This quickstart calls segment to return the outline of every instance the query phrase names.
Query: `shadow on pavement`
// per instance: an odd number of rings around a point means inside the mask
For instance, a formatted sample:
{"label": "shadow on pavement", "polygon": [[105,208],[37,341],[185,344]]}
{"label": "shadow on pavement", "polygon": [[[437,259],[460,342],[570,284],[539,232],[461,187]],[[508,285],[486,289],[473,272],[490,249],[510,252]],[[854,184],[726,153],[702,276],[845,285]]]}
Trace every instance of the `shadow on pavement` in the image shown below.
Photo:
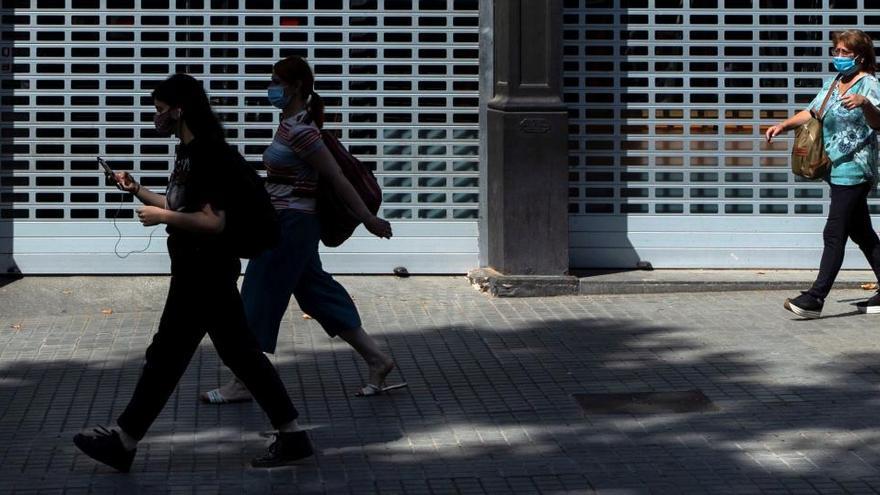
{"label": "shadow on pavement", "polygon": [[[765,368],[774,366],[764,358],[731,352],[708,352],[697,340],[681,337],[676,328],[638,326],[596,317],[555,320],[496,329],[489,325],[434,325],[410,333],[392,329],[377,335],[394,355],[401,372],[390,380],[405,379],[411,387],[380,398],[352,398],[367,370],[345,344],[327,340],[313,322],[282,342],[278,356],[279,368],[320,455],[294,468],[269,471],[247,469],[245,462],[262,449],[260,434],[269,424],[256,404],[213,406],[197,403],[197,393],[228,378],[211,346],[205,341],[180,385],[140,449],[131,475],[125,476],[95,464],[75,450],[69,438],[86,425],[111,424],[126,402],[137,379],[144,343],[120,333],[87,333],[79,340],[84,360],[23,359],[0,362],[0,479],[17,489],[77,488],[132,490],[179,488],[263,492],[292,490],[337,493],[432,491],[497,493],[607,489],[676,493],[685,489],[720,493],[730,488],[745,491],[878,487],[878,428],[876,387],[880,382],[880,354],[851,354],[833,365],[810,371],[818,375],[767,381]],[[720,410],[707,413],[640,415],[585,415],[570,394],[670,391],[700,389]],[[103,340],[132,350],[101,353]],[[320,343],[313,351],[308,340]]]}
{"label": "shadow on pavement", "polygon": [[0,275],[0,288],[8,285],[23,278],[23,275]]}

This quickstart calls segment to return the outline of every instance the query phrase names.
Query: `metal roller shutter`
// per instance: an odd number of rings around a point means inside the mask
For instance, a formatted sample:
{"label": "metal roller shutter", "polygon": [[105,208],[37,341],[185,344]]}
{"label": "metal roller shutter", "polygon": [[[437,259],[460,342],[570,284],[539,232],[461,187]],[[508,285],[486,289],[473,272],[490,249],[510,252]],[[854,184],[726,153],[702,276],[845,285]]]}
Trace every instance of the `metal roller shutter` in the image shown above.
{"label": "metal roller shutter", "polygon": [[0,175],[0,259],[26,273],[160,273],[168,270],[163,230],[157,231],[148,251],[122,260],[113,255],[116,236],[111,220],[123,200],[118,224],[125,236],[118,250],[125,252],[145,247],[149,230],[134,222],[131,199],[102,185],[94,157],[101,155],[117,169],[129,170],[154,190],[164,190],[174,148],[171,140],[153,137],[151,89],[171,72],[187,72],[202,80],[232,139],[252,162],[257,163],[277,124],[277,112],[266,103],[265,90],[273,61],[292,53],[307,57],[316,71],[317,87],[329,106],[328,127],[342,129],[342,138],[361,159],[373,164],[385,192],[383,215],[394,223],[395,237],[390,241],[375,239],[363,230],[341,248],[326,251],[323,258],[329,271],[351,273],[387,272],[401,264],[413,272],[460,273],[477,265],[478,159],[478,1],[468,0],[3,0],[3,48],[12,47],[12,58],[3,59],[3,166]]}
{"label": "metal roller shutter", "polygon": [[[821,233],[828,204],[827,185],[796,180],[787,168],[791,134],[769,146],[763,141],[762,130],[805,107],[821,86],[823,78],[830,76],[830,32],[857,27],[877,38],[880,21],[880,2],[869,0],[569,0],[565,2],[565,94],[571,110],[570,197],[571,263],[573,267],[633,267],[638,260],[648,260],[656,267],[680,268],[817,267],[822,247]],[[845,267],[868,267],[861,254],[851,244]],[[872,204],[872,213],[880,212],[880,205]]]}

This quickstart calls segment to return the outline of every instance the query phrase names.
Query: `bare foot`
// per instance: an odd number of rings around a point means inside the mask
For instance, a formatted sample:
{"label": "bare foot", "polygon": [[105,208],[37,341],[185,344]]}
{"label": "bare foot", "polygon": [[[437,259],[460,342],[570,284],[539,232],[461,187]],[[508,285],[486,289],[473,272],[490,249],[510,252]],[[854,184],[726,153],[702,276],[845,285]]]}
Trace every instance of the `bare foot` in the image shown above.
{"label": "bare foot", "polygon": [[252,400],[252,396],[244,384],[235,377],[233,379],[219,388],[201,394],[200,398],[205,402],[216,404],[247,401]]}
{"label": "bare foot", "polygon": [[369,378],[368,383],[377,387],[381,387],[383,384],[387,375],[395,368],[395,363],[393,359],[386,355],[383,355],[382,358],[369,365]]}

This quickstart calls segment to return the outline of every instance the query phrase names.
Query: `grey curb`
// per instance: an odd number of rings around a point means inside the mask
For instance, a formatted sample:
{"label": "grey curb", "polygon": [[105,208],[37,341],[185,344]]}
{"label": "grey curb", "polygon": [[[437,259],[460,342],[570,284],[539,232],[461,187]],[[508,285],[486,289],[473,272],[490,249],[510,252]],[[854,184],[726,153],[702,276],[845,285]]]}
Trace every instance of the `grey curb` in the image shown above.
{"label": "grey curb", "polygon": [[[615,282],[593,282],[588,279],[579,278],[578,294],[584,295],[621,294],[652,294],[675,293],[722,292],[728,291],[801,290],[809,289],[809,283],[795,280],[785,281],[752,282],[722,281],[669,282],[647,281],[636,283],[627,281]],[[834,284],[834,289],[860,289],[863,282],[839,282]]]}
{"label": "grey curb", "polygon": [[[643,270],[579,272],[576,276],[506,275],[489,268],[479,268],[468,273],[468,279],[475,288],[496,297],[542,297],[568,295],[652,294],[774,290],[788,290],[795,291],[807,289],[815,279],[817,272],[813,270]],[[844,270],[838,277],[833,289],[864,289],[863,285],[875,281],[874,273],[866,270]]]}

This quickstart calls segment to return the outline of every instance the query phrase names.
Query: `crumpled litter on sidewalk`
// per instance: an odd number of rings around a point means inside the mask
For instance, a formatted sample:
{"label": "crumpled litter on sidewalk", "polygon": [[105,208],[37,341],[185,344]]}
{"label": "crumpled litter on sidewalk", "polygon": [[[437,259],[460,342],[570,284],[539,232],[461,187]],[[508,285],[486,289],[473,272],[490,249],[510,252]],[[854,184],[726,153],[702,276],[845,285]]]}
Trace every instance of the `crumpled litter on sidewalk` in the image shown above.
{"label": "crumpled litter on sidewalk", "polygon": [[879,284],[875,283],[865,283],[860,286],[863,290],[877,290]]}

